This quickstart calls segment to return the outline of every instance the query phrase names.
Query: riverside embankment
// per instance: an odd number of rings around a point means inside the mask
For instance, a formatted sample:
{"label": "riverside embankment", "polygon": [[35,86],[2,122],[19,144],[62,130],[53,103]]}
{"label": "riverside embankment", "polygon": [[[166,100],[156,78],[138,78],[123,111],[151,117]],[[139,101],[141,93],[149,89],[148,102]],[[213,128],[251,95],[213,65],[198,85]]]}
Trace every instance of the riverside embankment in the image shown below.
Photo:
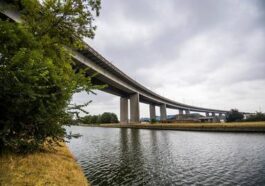
{"label": "riverside embankment", "polygon": [[86,186],[90,185],[87,180],[81,168],[77,163],[75,159],[65,144],[64,143],[62,147],[58,147],[56,151],[49,150],[41,152],[37,152],[25,155],[10,153],[0,154],[0,186],[19,185],[26,185],[30,186],[37,185],[51,185],[66,186],[71,185]]}
{"label": "riverside embankment", "polygon": [[194,131],[205,131],[226,132],[265,132],[265,122],[235,122],[231,123],[170,123],[166,123],[146,124],[148,123],[140,124],[103,124],[99,125],[100,127],[121,128],[127,128],[146,129],[150,129],[169,130],[173,130]]}

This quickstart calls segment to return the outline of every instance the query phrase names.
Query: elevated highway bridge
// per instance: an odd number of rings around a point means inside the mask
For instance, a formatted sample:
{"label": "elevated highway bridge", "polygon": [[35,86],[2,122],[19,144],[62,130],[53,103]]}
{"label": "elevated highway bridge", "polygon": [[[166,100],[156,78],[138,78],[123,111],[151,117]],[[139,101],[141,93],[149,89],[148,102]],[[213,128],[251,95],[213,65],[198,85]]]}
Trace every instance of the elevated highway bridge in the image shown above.
{"label": "elevated highway bridge", "polygon": [[[155,111],[155,107],[158,106],[160,107],[160,116],[161,120],[166,120],[167,116],[167,108],[179,110],[179,114],[188,114],[192,111],[194,112],[205,113],[207,117],[211,114],[213,116],[218,115],[220,116],[227,113],[228,110],[215,109],[211,108],[207,108],[190,105],[175,101],[162,96],[152,91],[131,78],[111,63],[90,46],[86,45],[85,49],[78,51],[73,51],[69,49],[72,53],[74,60],[82,67],[89,67],[89,72],[87,73],[92,73],[96,72],[98,75],[94,79],[95,83],[101,84],[105,84],[108,86],[101,90],[120,97],[120,119],[121,123],[136,123],[140,122],[140,109],[139,104],[140,102],[145,103],[150,105],[150,119],[156,119]],[[3,13],[6,16],[18,22],[21,21],[17,12],[4,10]],[[128,111],[129,101],[130,103],[130,113]],[[129,114],[131,119],[129,121]]]}

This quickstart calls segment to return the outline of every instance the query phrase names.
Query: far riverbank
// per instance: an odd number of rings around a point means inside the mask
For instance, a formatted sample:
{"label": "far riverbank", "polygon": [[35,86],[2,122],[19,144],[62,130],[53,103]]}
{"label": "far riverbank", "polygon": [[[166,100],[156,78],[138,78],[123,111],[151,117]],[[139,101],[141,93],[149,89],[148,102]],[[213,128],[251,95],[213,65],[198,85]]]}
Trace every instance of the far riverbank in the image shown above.
{"label": "far riverbank", "polygon": [[[146,123],[142,124],[101,124],[97,126],[99,127],[120,128],[127,128],[146,129],[150,129],[169,130],[173,130],[194,131],[203,131],[224,132],[265,132],[265,122],[235,122],[231,123],[169,123],[162,123],[150,124]],[[81,125],[84,126],[90,126],[88,125]]]}

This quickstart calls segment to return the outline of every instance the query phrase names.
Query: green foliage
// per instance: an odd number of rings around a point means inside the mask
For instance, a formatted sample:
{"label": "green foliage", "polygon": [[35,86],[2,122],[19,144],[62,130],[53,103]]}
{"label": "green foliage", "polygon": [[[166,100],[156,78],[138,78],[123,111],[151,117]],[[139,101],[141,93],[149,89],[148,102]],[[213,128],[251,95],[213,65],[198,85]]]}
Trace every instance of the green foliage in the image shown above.
{"label": "green foliage", "polygon": [[4,20],[0,20],[0,111],[0,149],[7,148],[18,151],[29,151],[34,150],[42,146],[47,139],[50,142],[63,140],[65,132],[62,126],[70,122],[73,114],[70,110],[75,109],[83,110],[78,106],[74,106],[67,108],[73,93],[85,90],[88,94],[93,89],[101,88],[91,83],[91,78],[85,76],[85,69],[77,72],[73,69],[76,66],[72,59],[71,54],[66,47],[79,49],[82,45],[82,39],[85,37],[93,38],[95,28],[92,26],[93,16],[90,10],[94,9],[97,14],[101,4],[96,0],[94,1],[90,0],[86,1],[74,0],[70,1],[50,0],[44,0],[41,7],[38,0],[23,0],[21,1],[13,1],[14,3],[19,2],[24,23],[18,24]]}
{"label": "green foliage", "polygon": [[119,121],[116,114],[114,113],[105,112],[101,115],[87,115],[81,118],[80,121],[85,124],[95,124],[112,123],[118,123]]}
{"label": "green foliage", "polygon": [[244,117],[245,116],[236,109],[231,109],[231,111],[227,113],[226,117],[226,121],[229,122],[236,122],[241,121]]}
{"label": "green foliage", "polygon": [[118,121],[116,114],[107,112],[103,113],[101,116],[100,123],[117,123]]}
{"label": "green foliage", "polygon": [[101,115],[97,115],[96,117],[97,119],[95,123],[100,124],[101,122]]}
{"label": "green foliage", "polygon": [[97,115],[93,115],[91,118],[91,123],[94,124],[98,123],[99,118],[98,120],[99,117]]}
{"label": "green foliage", "polygon": [[255,113],[257,114],[251,115],[244,120],[246,121],[265,121],[265,114],[260,112]]}
{"label": "green foliage", "polygon": [[119,121],[117,115],[113,113],[109,113],[111,114],[111,118],[110,123],[119,123]]}
{"label": "green foliage", "polygon": [[151,119],[150,123],[152,124],[157,123],[157,120],[153,118],[154,119]]}
{"label": "green foliage", "polygon": [[83,45],[83,41],[84,37],[93,38],[94,36],[94,32],[96,28],[93,24],[94,17],[92,13],[95,12],[96,15],[99,15],[100,4],[100,0],[71,0],[67,1],[57,0],[45,0],[42,2],[42,6],[39,6],[39,1],[35,0],[22,0],[22,4],[27,8],[23,10],[23,18],[27,20],[26,25],[31,32],[35,34],[44,38],[48,36],[53,38],[53,42],[62,44],[66,46],[71,48],[76,47],[78,48]]}
{"label": "green foliage", "polygon": [[91,115],[87,115],[81,118],[80,119],[81,122],[85,124],[90,124],[93,122],[91,121],[92,117]]}

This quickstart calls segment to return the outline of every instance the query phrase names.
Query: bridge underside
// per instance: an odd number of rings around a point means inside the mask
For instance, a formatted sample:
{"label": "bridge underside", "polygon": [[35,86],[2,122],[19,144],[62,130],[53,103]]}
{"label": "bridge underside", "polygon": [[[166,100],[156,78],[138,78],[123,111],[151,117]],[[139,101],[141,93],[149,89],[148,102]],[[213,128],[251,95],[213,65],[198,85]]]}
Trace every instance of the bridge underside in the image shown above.
{"label": "bridge underside", "polygon": [[[179,103],[172,101],[163,101],[158,97],[147,95],[145,93],[141,93],[141,91],[137,91],[137,88],[130,86],[123,82],[123,80],[113,77],[107,73],[108,69],[104,66],[97,69],[97,65],[95,59],[90,57],[88,54],[87,59],[88,63],[84,62],[79,58],[73,58],[76,60],[76,64],[75,69],[85,68],[90,67],[86,72],[88,76],[93,76],[92,80],[93,84],[100,85],[105,85],[106,87],[100,90],[120,97],[120,117],[121,123],[136,123],[140,122],[140,111],[139,102],[151,105],[150,106],[150,118],[155,120],[155,106],[160,107],[160,115],[162,120],[166,120],[167,114],[166,110],[167,108],[179,110],[179,114],[188,114],[192,111],[206,113],[204,114],[209,115],[209,113],[213,113],[212,116],[216,113],[221,116],[228,111],[221,111],[190,106]],[[128,107],[130,104],[130,113]],[[92,68],[94,64],[96,67]],[[130,120],[128,119],[130,115]]]}
{"label": "bridge underside", "polygon": [[[210,112],[213,115],[217,114],[222,115],[229,111],[204,108],[188,105],[171,100],[161,96],[143,86],[128,76],[116,67],[97,52],[94,49],[87,45],[86,48],[81,51],[74,51],[71,49],[69,49],[76,63],[73,67],[77,72],[80,68],[85,69],[90,68],[86,71],[87,75],[92,75],[96,73],[98,74],[92,78],[92,82],[99,85],[106,85],[108,86],[101,90],[120,97],[121,121],[122,123],[135,122],[140,122],[140,115],[139,102],[145,103],[150,105],[150,118],[155,119],[155,106],[160,106],[160,114],[161,118],[165,120],[167,115],[165,110],[168,108],[174,109],[178,109],[180,114],[188,114],[192,111],[199,112],[204,112],[208,116]],[[17,22],[21,22],[19,11],[9,10],[2,10],[1,18],[9,18]],[[130,114],[128,111],[128,104],[130,100]],[[128,118],[129,113],[130,115],[130,122]]]}

